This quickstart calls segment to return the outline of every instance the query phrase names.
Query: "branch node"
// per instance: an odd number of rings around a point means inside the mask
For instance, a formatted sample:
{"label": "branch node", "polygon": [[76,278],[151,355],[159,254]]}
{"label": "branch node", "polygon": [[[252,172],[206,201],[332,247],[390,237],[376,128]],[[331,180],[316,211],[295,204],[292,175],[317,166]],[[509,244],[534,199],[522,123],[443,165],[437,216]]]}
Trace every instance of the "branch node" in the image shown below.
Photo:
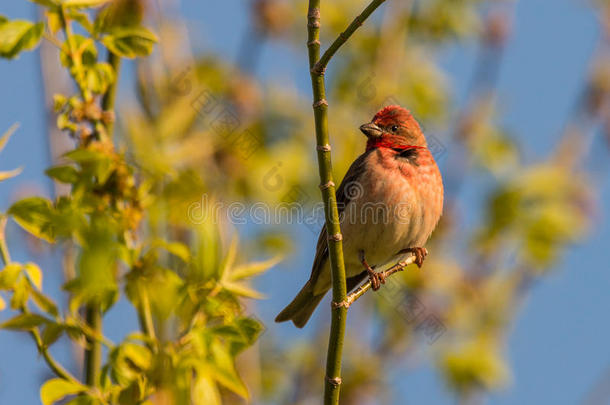
{"label": "branch node", "polygon": [[313,107],[314,109],[319,107],[322,106],[328,106],[328,102],[324,99],[321,99],[314,103],[313,102]]}
{"label": "branch node", "polygon": [[314,66],[310,71],[311,73],[319,76],[323,76],[324,75],[326,71],[326,67],[321,65],[321,63],[319,62],[314,65]]}
{"label": "branch node", "polygon": [[320,46],[321,44],[319,40],[316,39],[308,42],[307,43],[308,46],[312,46],[316,45]]}
{"label": "branch node", "polygon": [[318,8],[314,8],[310,10],[309,11],[307,16],[309,20],[307,25],[311,28],[319,28],[320,26],[320,9]]}
{"label": "branch node", "polygon": [[315,148],[319,151],[326,152],[330,152],[331,150],[331,146],[328,144],[324,144],[326,145],[319,145]]}
{"label": "branch node", "polygon": [[331,180],[326,183],[319,185],[319,187],[321,190],[325,190],[331,187],[334,187],[335,185],[335,183]]}
{"label": "branch node", "polygon": [[327,382],[328,382],[335,387],[336,387],[342,384],[342,380],[340,377],[336,377],[332,378],[327,376],[325,378]]}
{"label": "branch node", "polygon": [[342,241],[343,238],[341,233],[336,233],[338,234],[330,235],[328,238],[329,241],[333,241],[337,242]]}
{"label": "branch node", "polygon": [[348,310],[351,304],[352,303],[347,300],[339,302],[337,302],[331,301],[331,306],[333,309],[337,309],[343,307],[347,308]]}

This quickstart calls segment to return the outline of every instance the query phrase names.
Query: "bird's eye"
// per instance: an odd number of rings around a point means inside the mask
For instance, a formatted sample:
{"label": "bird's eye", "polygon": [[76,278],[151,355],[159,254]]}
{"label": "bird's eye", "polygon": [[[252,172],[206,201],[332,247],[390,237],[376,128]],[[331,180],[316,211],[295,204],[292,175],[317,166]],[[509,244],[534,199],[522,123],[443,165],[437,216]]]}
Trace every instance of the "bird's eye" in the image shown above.
{"label": "bird's eye", "polygon": [[392,132],[397,132],[398,128],[398,127],[397,125],[393,125],[391,128]]}

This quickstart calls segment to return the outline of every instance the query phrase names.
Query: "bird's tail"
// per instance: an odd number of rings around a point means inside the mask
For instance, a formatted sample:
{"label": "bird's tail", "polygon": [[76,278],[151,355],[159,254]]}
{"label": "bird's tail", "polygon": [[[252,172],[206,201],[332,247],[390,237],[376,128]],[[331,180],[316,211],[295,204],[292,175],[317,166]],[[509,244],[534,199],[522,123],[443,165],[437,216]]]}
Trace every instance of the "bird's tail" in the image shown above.
{"label": "bird's tail", "polygon": [[318,295],[314,295],[313,290],[314,292],[313,284],[310,279],[300,291],[290,304],[285,307],[275,319],[275,322],[282,322],[292,320],[296,327],[301,328],[305,325],[321,300],[324,296],[326,291]]}

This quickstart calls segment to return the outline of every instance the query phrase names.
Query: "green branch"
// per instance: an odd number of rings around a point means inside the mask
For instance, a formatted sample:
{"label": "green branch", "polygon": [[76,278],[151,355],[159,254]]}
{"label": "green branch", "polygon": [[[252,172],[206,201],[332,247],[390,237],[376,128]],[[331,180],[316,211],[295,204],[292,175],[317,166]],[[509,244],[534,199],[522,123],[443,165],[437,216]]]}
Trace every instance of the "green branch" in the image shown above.
{"label": "green branch", "polygon": [[[39,352],[43,357],[51,370],[59,377],[68,381],[79,383],[77,379],[60,365],[50,354],[47,346],[45,346],[40,336],[40,334],[37,327],[29,332],[35,342]],[[0,219],[0,258],[5,266],[11,263],[10,253],[9,253],[6,242],[5,229],[7,217],[1,214]],[[27,309],[22,308],[21,313],[28,313]]]}
{"label": "green branch", "polygon": [[[89,385],[94,386],[98,384],[102,361],[102,340],[89,338],[87,340],[88,346],[85,352],[85,361],[86,383]],[[104,111],[114,111],[116,94],[119,77],[120,57],[108,51],[108,62],[113,68],[115,75],[114,81],[107,90],[102,99],[102,107]],[[97,336],[103,336],[103,328],[102,311],[100,303],[96,302],[92,302],[86,305],[85,314],[85,322]],[[112,119],[106,123],[106,136],[112,140],[114,124],[113,126],[114,113]]]}
{"label": "green branch", "polygon": [[315,74],[323,74],[327,66],[331,59],[338,50],[353,34],[366,20],[378,7],[387,0],[373,0],[364,10],[362,13],[355,18],[345,31],[340,34],[313,67],[312,69]]}
{"label": "green branch", "polygon": [[325,215],[332,282],[332,296],[333,302],[326,370],[324,400],[325,405],[336,405],[339,401],[341,378],[341,363],[347,313],[347,306],[338,304],[346,301],[346,279],[342,243],[335,189],[332,175],[331,152],[328,129],[328,104],[326,99],[324,73],[326,67],[330,60],[340,47],[384,0],[374,0],[349,26],[346,31],[338,37],[320,60],[320,0],[310,0],[308,10],[308,54],[313,96],[313,103],[319,172],[322,194],[325,210]]}

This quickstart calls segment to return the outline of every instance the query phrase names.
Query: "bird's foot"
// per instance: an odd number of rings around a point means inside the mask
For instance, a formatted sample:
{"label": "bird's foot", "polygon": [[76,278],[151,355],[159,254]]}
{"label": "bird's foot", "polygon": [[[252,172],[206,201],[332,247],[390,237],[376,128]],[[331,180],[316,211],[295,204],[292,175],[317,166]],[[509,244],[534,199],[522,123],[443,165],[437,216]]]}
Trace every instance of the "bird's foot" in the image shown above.
{"label": "bird's foot", "polygon": [[411,253],[413,253],[416,257],[415,262],[414,262],[420,269],[422,265],[425,258],[428,254],[428,252],[426,248],[420,247],[413,247],[411,248],[405,248],[398,252],[398,254]]}
{"label": "bird's foot", "polygon": [[371,266],[367,262],[365,258],[364,251],[360,249],[359,254],[360,261],[366,270],[368,274],[369,279],[371,283],[371,287],[375,292],[380,288],[381,284],[385,284],[385,273],[381,272],[375,272]]}

